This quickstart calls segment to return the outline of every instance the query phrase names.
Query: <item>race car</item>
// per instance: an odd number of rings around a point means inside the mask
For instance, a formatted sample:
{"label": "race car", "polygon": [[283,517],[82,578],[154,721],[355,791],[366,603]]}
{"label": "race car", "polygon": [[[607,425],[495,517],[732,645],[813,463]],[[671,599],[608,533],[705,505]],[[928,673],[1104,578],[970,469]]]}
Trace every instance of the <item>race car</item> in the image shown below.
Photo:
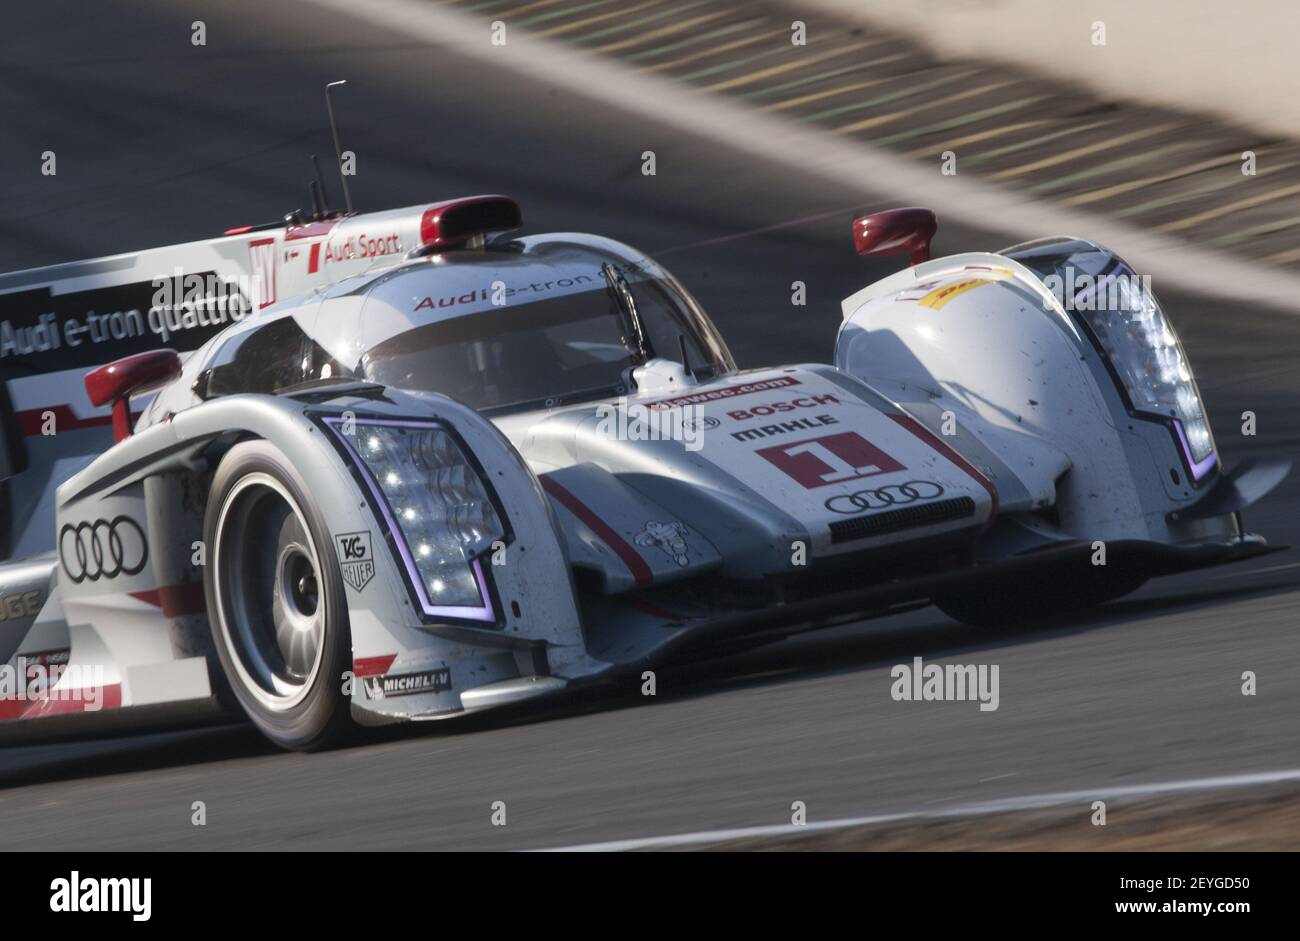
{"label": "race car", "polygon": [[245,716],[272,741],[292,750],[331,747],[365,726],[439,719],[550,697],[593,683],[643,683],[646,671],[677,658],[715,656],[803,631],[933,604],[962,621],[1004,628],[1086,608],[1134,590],[1150,577],[1254,557],[1271,548],[1243,530],[1239,512],[1282,480],[1290,463],[1270,460],[1224,470],[1186,354],[1148,283],[1107,248],[1066,237],[931,260],[936,218],[926,209],[885,210],[852,222],[858,254],[907,254],[911,265],[845,299],[832,362],[739,370],[718,330],[684,286],[646,254],[605,237],[567,233],[520,236],[521,209],[506,196],[477,196],[381,213],[337,214],[233,231],[218,239],[0,278],[6,429],[0,463],[7,522],[0,582],[0,734],[11,740],[76,736]]}

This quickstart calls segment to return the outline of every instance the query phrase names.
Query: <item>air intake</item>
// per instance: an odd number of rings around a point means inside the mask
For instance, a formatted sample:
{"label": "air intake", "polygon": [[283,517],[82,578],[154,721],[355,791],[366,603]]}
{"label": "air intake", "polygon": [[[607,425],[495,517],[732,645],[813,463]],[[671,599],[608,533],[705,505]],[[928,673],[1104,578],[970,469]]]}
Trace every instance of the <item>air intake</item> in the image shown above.
{"label": "air intake", "polygon": [[904,530],[964,519],[973,516],[976,508],[974,500],[969,497],[960,497],[916,506],[908,507],[832,522],[830,528],[832,544],[873,537]]}

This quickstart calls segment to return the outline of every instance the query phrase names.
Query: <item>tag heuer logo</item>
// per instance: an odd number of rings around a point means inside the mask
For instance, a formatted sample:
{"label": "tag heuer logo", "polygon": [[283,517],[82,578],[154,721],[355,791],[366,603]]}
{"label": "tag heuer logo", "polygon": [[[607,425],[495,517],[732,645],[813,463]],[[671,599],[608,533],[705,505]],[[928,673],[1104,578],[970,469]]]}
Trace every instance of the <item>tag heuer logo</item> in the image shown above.
{"label": "tag heuer logo", "polygon": [[375,569],[371,546],[371,534],[367,531],[334,535],[343,578],[355,591],[361,591],[374,575]]}
{"label": "tag heuer logo", "polygon": [[450,672],[449,667],[435,670],[415,673],[364,678],[365,686],[368,697],[372,699],[381,699],[415,694],[439,692],[451,689]]}

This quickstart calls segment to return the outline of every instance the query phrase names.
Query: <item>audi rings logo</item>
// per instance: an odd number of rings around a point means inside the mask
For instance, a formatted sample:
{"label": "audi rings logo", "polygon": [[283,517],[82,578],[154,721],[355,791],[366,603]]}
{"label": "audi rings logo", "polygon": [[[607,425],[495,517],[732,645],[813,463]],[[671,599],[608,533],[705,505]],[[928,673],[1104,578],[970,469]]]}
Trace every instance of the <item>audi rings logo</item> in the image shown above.
{"label": "audi rings logo", "polygon": [[66,524],[60,529],[59,546],[60,561],[67,576],[75,583],[115,578],[120,575],[135,575],[142,571],[147,559],[147,545],[143,531],[135,521],[123,514],[109,520],[102,519],[74,524]]}
{"label": "audi rings logo", "polygon": [[933,499],[940,496],[944,493],[942,486],[937,483],[928,481],[911,481],[904,483],[860,490],[850,494],[842,494],[831,497],[825,501],[826,509],[843,514],[855,514],[871,510],[878,510]]}
{"label": "audi rings logo", "polygon": [[683,427],[690,430],[711,429],[715,429],[719,427],[721,423],[718,418],[711,416],[702,416],[702,417],[687,419],[683,421]]}

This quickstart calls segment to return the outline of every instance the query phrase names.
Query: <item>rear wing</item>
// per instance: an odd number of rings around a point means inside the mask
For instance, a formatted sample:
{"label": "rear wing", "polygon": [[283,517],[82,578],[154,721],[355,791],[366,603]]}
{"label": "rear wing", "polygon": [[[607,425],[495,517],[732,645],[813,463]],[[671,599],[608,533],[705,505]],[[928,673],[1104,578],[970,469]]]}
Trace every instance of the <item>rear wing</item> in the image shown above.
{"label": "rear wing", "polygon": [[363,272],[376,265],[398,262],[412,252],[458,247],[488,232],[519,226],[518,206],[502,196],[473,198],[321,220],[232,229],[222,237],[0,275],[0,504],[0,559],[24,557],[52,549],[55,488],[113,443],[110,409],[92,405],[83,382],[86,372],[107,362],[167,346],[185,358],[225,328],[279,302]]}

